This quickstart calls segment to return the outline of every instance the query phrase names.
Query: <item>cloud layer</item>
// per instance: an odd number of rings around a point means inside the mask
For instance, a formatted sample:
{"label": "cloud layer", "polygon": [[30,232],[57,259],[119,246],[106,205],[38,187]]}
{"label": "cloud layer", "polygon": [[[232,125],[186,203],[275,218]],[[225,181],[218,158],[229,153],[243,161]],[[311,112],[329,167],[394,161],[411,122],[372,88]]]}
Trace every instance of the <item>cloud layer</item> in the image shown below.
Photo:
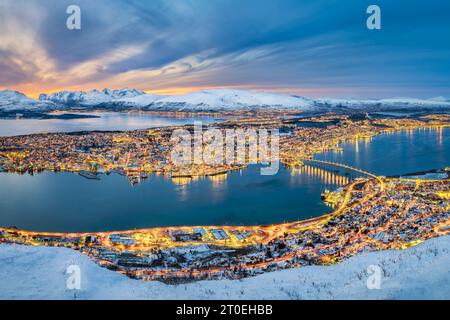
{"label": "cloud layer", "polygon": [[[450,95],[450,23],[448,19],[450,3],[438,0],[420,1],[376,1],[382,11],[382,30],[371,31],[366,28],[366,9],[371,1],[341,0],[337,1],[265,0],[230,0],[142,1],[2,0],[0,8],[0,87],[17,89],[32,94],[63,89],[80,89],[129,87],[159,92],[183,92],[199,88],[236,87],[297,93],[313,96],[347,96],[386,97],[404,95],[423,97]],[[81,6],[82,30],[67,30],[66,25],[66,8],[73,3]]]}

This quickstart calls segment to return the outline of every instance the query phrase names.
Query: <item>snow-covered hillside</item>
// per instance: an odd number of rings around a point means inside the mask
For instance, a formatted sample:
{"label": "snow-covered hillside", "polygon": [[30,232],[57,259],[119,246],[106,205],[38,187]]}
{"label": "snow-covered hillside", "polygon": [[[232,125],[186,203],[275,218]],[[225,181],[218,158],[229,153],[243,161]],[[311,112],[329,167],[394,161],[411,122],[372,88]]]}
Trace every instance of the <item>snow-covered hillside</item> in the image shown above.
{"label": "snow-covered hillside", "polygon": [[121,98],[113,101],[114,103],[136,108],[140,108],[148,106],[161,99],[165,97],[165,96],[154,94],[141,94],[143,95],[138,95],[133,97]]}
{"label": "snow-covered hillside", "polygon": [[276,108],[307,110],[312,106],[312,102],[305,98],[297,96],[255,92],[232,89],[207,90],[186,94],[187,95],[164,96],[153,94],[147,94],[141,91],[125,89],[117,90],[112,90],[105,89],[101,91],[94,90],[90,92],[77,91],[73,92],[67,91],[60,92],[49,95],[41,94],[39,98],[42,102],[51,101],[69,107],[93,107],[109,109],[138,109],[172,111],[208,111]]}
{"label": "snow-covered hillside", "polygon": [[388,110],[415,109],[413,108],[422,109],[446,109],[450,108],[450,100],[442,97],[427,99],[405,98],[375,99],[333,99],[325,98],[317,99],[313,102],[317,108],[325,108],[333,110],[338,110],[344,108],[355,110],[364,110],[368,111],[377,110],[377,111],[384,110]]}
{"label": "snow-covered hillside", "polygon": [[50,102],[45,102],[39,101],[29,98],[20,92],[8,90],[0,91],[0,111],[8,112],[15,111],[46,111],[56,109],[57,107],[54,103]]}
{"label": "snow-covered hillside", "polygon": [[445,97],[439,96],[437,97],[436,97],[429,99],[429,100],[437,102],[450,102],[450,99]]}
{"label": "snow-covered hillside", "polygon": [[310,99],[299,96],[232,89],[205,90],[182,95],[162,96],[154,94],[146,94],[140,91],[124,89],[112,91],[126,92],[124,94],[105,94],[106,89],[101,92],[95,90],[89,93],[79,92],[61,92],[51,96],[41,95],[41,100],[49,99],[53,101],[67,105],[80,105],[111,109],[124,109],[129,108],[151,110],[174,111],[212,111],[235,110],[249,110],[275,108],[280,109],[291,109],[305,111],[373,111],[407,109],[445,109],[450,108],[450,101],[443,97],[428,99],[398,98],[386,99],[329,99],[325,98],[317,99]]}
{"label": "snow-covered hillside", "polygon": [[[415,247],[402,251],[387,251],[375,252],[353,257],[335,266],[311,266],[268,273],[259,276],[238,281],[227,280],[215,281],[204,281],[174,286],[156,282],[143,282],[130,279],[122,275],[98,266],[87,257],[76,251],[64,248],[32,247],[13,245],[0,245],[0,299],[183,299],[450,299],[450,236],[430,240]],[[68,265],[78,265],[81,271],[81,290],[76,292],[66,289],[67,276],[66,272]],[[382,273],[380,289],[367,289],[368,267],[374,265],[380,267]]]}
{"label": "snow-covered hillside", "polygon": [[104,89],[101,91],[95,90],[95,89],[89,92],[79,91],[65,91],[59,92],[52,94],[42,94],[38,97],[40,101],[51,101],[60,104],[72,106],[77,105],[90,106],[94,106],[106,102],[114,101],[114,100],[130,98],[146,94],[142,91],[131,89],[126,88],[117,90]]}
{"label": "snow-covered hillside", "polygon": [[11,91],[0,91],[0,111],[15,110],[24,110],[32,108],[36,111],[83,109],[127,110],[133,109],[155,111],[212,111],[269,109],[269,108],[297,110],[302,111],[374,111],[406,109],[411,110],[421,109],[446,110],[450,109],[450,99],[439,97],[428,99],[419,99],[403,98],[372,100],[368,99],[310,99],[298,96],[232,89],[205,90],[182,95],[165,96],[147,93],[138,90],[124,88],[126,89],[113,90],[105,89],[101,91],[95,90],[89,92],[79,91],[64,91],[52,94],[41,94],[38,101],[29,98],[19,92]]}
{"label": "snow-covered hillside", "polygon": [[157,108],[170,108],[171,106],[182,110],[212,110],[243,109],[270,108],[285,108],[303,110],[309,109],[312,105],[311,101],[305,98],[296,96],[266,93],[232,89],[220,89],[216,90],[208,90],[190,93],[185,95],[173,96],[165,97],[154,102],[153,106]]}

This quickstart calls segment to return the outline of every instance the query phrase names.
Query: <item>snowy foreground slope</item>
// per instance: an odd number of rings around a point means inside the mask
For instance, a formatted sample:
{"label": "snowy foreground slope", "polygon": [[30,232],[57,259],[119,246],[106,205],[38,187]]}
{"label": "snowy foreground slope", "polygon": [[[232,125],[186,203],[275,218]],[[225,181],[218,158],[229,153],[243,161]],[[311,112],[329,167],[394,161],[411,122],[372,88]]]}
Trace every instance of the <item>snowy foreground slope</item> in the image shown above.
{"label": "snowy foreground slope", "polygon": [[[156,282],[143,282],[131,279],[98,266],[87,257],[69,249],[41,247],[29,247],[13,245],[0,245],[0,299],[182,299],[450,299],[450,236],[430,240],[420,245],[404,251],[393,251],[375,252],[354,257],[338,265],[326,267],[320,266],[313,266],[274,272],[238,281],[225,280],[219,281],[205,281],[174,286]],[[76,264],[81,268],[81,290],[76,292],[66,289],[66,267]],[[366,285],[368,276],[367,268],[371,265],[378,265],[383,271],[381,288],[369,290]]]}

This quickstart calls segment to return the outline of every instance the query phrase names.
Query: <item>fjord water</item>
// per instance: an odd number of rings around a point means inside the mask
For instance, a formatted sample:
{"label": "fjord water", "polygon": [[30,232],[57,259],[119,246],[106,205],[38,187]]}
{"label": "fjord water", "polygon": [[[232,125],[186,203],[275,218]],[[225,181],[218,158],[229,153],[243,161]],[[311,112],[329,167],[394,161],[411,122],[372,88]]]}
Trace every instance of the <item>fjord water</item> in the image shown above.
{"label": "fjord water", "polygon": [[361,139],[357,141],[351,141],[341,144],[343,152],[335,151],[331,151],[316,155],[316,159],[342,163],[371,172],[377,175],[391,176],[396,175],[403,175],[433,169],[440,169],[446,166],[450,166],[450,128],[433,129],[425,128],[423,129],[409,130],[405,130],[392,133],[384,133],[374,137],[373,139]]}
{"label": "fjord water", "polygon": [[97,118],[61,119],[45,119],[41,120],[31,119],[0,119],[0,136],[6,136],[23,135],[41,133],[63,132],[90,131],[100,130],[105,131],[120,131],[142,129],[157,127],[191,124],[195,121],[201,121],[206,124],[218,121],[213,117],[170,117],[166,116],[142,113],[101,112],[90,112],[82,114],[97,116]]}
{"label": "fjord water", "polygon": [[[0,173],[0,227],[15,226],[22,229],[46,231],[95,231],[118,230],[162,226],[203,225],[237,225],[266,224],[310,218],[332,211],[320,201],[320,194],[325,188],[334,189],[347,178],[312,168],[298,172],[292,172],[283,168],[274,176],[261,176],[257,166],[251,166],[247,170],[228,173],[227,178],[206,178],[186,184],[179,184],[164,176],[151,176],[140,185],[132,187],[126,178],[115,174],[101,176],[101,180],[90,180],[71,173],[42,173],[34,176]],[[403,174],[442,167],[450,165],[450,129],[424,130],[404,131],[376,136],[371,140],[343,143],[343,152],[329,152],[318,154],[315,158],[346,163],[382,175]]]}
{"label": "fjord water", "polygon": [[0,226],[15,226],[21,229],[61,232],[123,230],[146,227],[196,225],[237,225],[266,224],[307,218],[319,215],[331,209],[320,202],[320,193],[325,187],[319,176],[294,174],[283,168],[276,176],[261,176],[258,166],[252,166],[241,172],[236,171],[228,174],[226,179],[215,177],[202,179],[185,184],[178,184],[166,176],[154,175],[140,185],[131,186],[126,178],[117,174],[103,175],[100,180],[90,180],[71,173],[54,173],[48,172],[34,176],[0,173]]}

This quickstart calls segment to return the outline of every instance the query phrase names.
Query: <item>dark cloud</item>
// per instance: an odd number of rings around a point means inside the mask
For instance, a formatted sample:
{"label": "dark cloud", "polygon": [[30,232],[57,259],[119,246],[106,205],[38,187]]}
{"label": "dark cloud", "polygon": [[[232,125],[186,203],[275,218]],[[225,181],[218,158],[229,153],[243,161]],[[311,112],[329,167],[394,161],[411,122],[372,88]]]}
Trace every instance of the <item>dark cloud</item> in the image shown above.
{"label": "dark cloud", "polygon": [[38,80],[35,75],[36,70],[34,65],[30,64],[26,65],[26,66],[18,64],[17,61],[12,60],[9,52],[4,52],[0,51],[0,84],[6,87],[12,86],[19,83],[23,83],[30,82]]}
{"label": "dark cloud", "polygon": [[[185,85],[221,85],[260,84],[278,86],[314,86],[318,87],[363,85],[370,86],[394,85],[398,87],[413,85],[450,87],[450,41],[450,24],[448,18],[450,3],[438,0],[404,2],[384,0],[376,1],[382,9],[382,31],[370,31],[365,27],[367,6],[373,1],[359,0],[317,1],[285,0],[250,0],[242,1],[224,0],[204,1],[200,0],[172,1],[168,0],[134,1],[76,0],[82,11],[82,31],[70,31],[65,28],[67,6],[75,2],[71,0],[33,0],[33,4],[47,12],[38,24],[30,18],[36,33],[36,39],[49,55],[60,73],[83,62],[106,57],[115,49],[139,45],[141,52],[113,61],[90,77],[90,81],[104,79],[126,71],[168,68],[161,74],[165,76],[177,68],[169,65],[178,60],[193,56],[201,61],[212,61],[210,69],[183,62],[179,83]],[[0,79],[9,78],[19,82],[28,77],[21,70],[6,65]],[[18,12],[17,8],[31,1],[8,1],[11,12]],[[241,55],[258,51],[270,53],[252,56],[248,59],[237,59]],[[448,89],[441,94],[450,94]],[[86,79],[73,79],[78,82]]]}

